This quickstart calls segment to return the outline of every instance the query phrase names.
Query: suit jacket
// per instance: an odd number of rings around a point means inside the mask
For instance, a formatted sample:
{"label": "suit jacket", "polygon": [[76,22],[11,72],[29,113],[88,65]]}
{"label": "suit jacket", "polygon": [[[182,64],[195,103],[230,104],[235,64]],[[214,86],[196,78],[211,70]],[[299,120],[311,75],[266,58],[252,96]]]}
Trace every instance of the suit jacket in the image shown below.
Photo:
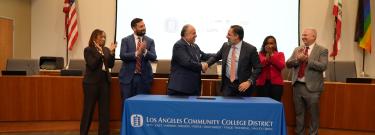
{"label": "suit jacket", "polygon": [[199,46],[195,44],[193,45],[189,45],[185,40],[181,39],[174,44],[172,57],[171,64],[171,70],[168,83],[168,89],[170,89],[181,92],[188,93],[195,93],[200,91],[201,89],[201,72],[202,68],[201,64],[201,60],[207,60],[210,56],[214,55],[206,54],[200,50]]}
{"label": "suit jacket", "polygon": [[[122,39],[121,44],[120,57],[123,62],[120,71],[119,75],[120,83],[123,84],[130,84],[133,77],[135,72],[136,60],[135,51],[136,53],[136,46],[135,39],[133,34],[130,35]],[[154,40],[146,36],[143,37],[143,42],[146,42],[147,53],[145,55],[141,55],[141,77],[145,83],[146,84],[150,84],[153,80],[153,73],[150,61],[155,61],[157,57],[155,50],[155,45]]]}
{"label": "suit jacket", "polygon": [[[328,56],[328,50],[325,48],[317,44],[315,44],[311,51],[310,55],[308,57],[308,63],[305,69],[305,82],[308,89],[312,92],[316,92],[323,91],[323,81],[324,81],[323,77],[323,73],[326,69],[327,68]],[[293,73],[292,76],[292,84],[294,84],[297,80],[298,73],[300,65],[300,62],[294,57],[298,50],[304,47],[305,46],[300,46],[295,49],[292,56],[287,60],[286,64],[288,68],[292,68]]]}
{"label": "suit jacket", "polygon": [[278,85],[283,85],[282,71],[285,67],[285,57],[283,52],[274,52],[272,56],[267,60],[266,55],[265,53],[259,53],[259,56],[260,62],[263,67],[262,71],[259,76],[256,83],[257,86],[264,85],[267,78],[267,73],[265,72],[269,71],[271,84]]}
{"label": "suit jacket", "polygon": [[[255,86],[256,82],[256,80],[262,69],[261,70],[262,67],[259,61],[259,58],[257,50],[254,46],[244,41],[242,41],[242,45],[241,47],[238,65],[237,71],[238,81],[241,83],[247,81],[248,81],[252,82],[252,86]],[[224,77],[226,74],[226,68],[228,55],[230,50],[231,46],[226,43],[224,43],[221,48],[216,54],[215,56],[210,58],[207,62],[209,66],[222,59],[222,82],[224,82]]]}
{"label": "suit jacket", "polygon": [[[104,78],[109,82],[111,81],[111,77],[109,73],[108,68],[112,68],[114,65],[115,56],[110,54],[110,52],[109,48],[105,47],[103,49],[104,57],[98,52],[95,46],[89,46],[84,49],[84,57],[86,64],[86,70],[85,70],[83,82],[86,83],[97,83]],[[103,64],[104,64],[107,70],[106,72],[103,72],[102,68]],[[105,59],[107,63],[103,63]]]}

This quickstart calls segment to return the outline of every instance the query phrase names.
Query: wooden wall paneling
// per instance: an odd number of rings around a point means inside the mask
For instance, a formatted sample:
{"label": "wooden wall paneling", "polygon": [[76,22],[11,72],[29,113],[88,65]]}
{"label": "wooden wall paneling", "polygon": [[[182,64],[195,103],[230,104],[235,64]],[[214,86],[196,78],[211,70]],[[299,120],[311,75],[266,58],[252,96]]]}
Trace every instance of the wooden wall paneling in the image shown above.
{"label": "wooden wall paneling", "polygon": [[322,127],[331,128],[335,127],[333,125],[335,121],[335,113],[334,113],[336,110],[335,105],[336,93],[337,89],[340,89],[340,85],[341,83],[338,84],[334,83],[327,83],[324,86],[322,94],[321,92],[320,101],[320,126]]}
{"label": "wooden wall paneling", "polygon": [[35,84],[28,79],[29,78],[21,77],[8,76],[6,77],[0,77],[0,107],[2,111],[0,111],[0,121],[26,121],[35,120],[37,113],[37,103],[35,99],[36,95],[36,89]]}
{"label": "wooden wall paneling", "polygon": [[340,89],[337,89],[336,105],[335,103],[336,108],[335,115],[336,119],[334,123],[334,128],[339,128],[357,130],[366,130],[375,131],[375,85],[373,84],[370,85],[366,84],[343,84]]}
{"label": "wooden wall paneling", "polygon": [[112,78],[111,86],[110,97],[110,119],[113,120],[121,120],[122,114],[122,103],[120,89],[119,81],[117,77],[113,77],[115,78]]}
{"label": "wooden wall paneling", "polygon": [[38,87],[38,93],[37,97],[38,103],[38,120],[48,120],[52,119],[61,120],[80,120],[81,115],[76,114],[81,114],[82,110],[83,100],[82,77],[65,77],[52,76],[48,77],[36,77],[32,80],[42,82],[44,83],[35,83],[42,85]]}
{"label": "wooden wall paneling", "polygon": [[201,89],[202,89],[201,95],[204,96],[216,96],[217,82],[221,80],[215,79],[202,79],[202,83],[201,87],[202,85]]}
{"label": "wooden wall paneling", "polygon": [[168,78],[154,78],[154,80],[152,84],[151,93],[151,94],[158,95],[164,95],[168,94],[166,92],[167,90]]}
{"label": "wooden wall paneling", "polygon": [[286,122],[288,126],[294,126],[295,124],[295,116],[293,98],[293,93],[292,86],[290,81],[286,82],[285,82],[283,87],[282,104],[283,102],[285,112]]}
{"label": "wooden wall paneling", "polygon": [[[62,120],[73,121],[79,121],[82,114],[83,93],[82,86],[82,77],[50,76],[0,76],[0,107],[2,111],[0,111],[0,122],[11,121],[17,122],[26,121],[58,121]],[[320,128],[355,130],[373,132],[375,131],[375,97],[375,84],[355,84],[326,82],[324,85],[324,91],[321,96],[320,103],[321,108],[320,119]],[[120,87],[118,77],[113,77],[110,94],[110,110],[111,120],[118,121],[121,119],[121,115],[122,103],[120,97]],[[295,119],[294,106],[292,96],[292,87],[290,81],[284,82],[284,92],[282,98],[282,102],[284,106],[287,126],[295,126]],[[152,87],[151,94],[166,94],[167,82],[168,78],[155,78]],[[203,91],[204,95],[215,95],[213,92],[214,86],[218,87],[219,80],[209,79],[203,81]],[[94,115],[94,120],[97,120],[97,111]]]}

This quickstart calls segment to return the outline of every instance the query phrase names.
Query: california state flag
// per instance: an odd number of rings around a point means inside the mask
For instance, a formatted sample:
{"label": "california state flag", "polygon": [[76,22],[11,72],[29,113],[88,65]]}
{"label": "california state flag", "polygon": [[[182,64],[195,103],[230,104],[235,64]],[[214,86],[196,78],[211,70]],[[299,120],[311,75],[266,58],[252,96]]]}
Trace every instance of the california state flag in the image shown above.
{"label": "california state flag", "polygon": [[342,14],[342,0],[334,0],[333,13],[333,14],[335,18],[335,31],[333,47],[332,52],[330,54],[331,57],[333,57],[337,56],[338,52],[340,48],[341,29],[342,21],[341,22]]}

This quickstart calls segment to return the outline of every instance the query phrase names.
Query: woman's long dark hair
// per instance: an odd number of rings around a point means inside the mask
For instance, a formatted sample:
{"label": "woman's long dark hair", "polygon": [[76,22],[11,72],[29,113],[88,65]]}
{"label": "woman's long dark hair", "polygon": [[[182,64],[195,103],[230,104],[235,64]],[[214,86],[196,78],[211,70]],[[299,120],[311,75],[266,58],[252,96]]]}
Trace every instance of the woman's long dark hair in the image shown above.
{"label": "woman's long dark hair", "polygon": [[264,39],[261,49],[260,53],[261,52],[263,54],[267,53],[265,51],[265,47],[267,44],[268,39],[272,39],[270,38],[274,39],[275,43],[275,51],[279,51],[277,49],[277,42],[275,37],[273,36],[268,36]]}
{"label": "woman's long dark hair", "polygon": [[99,36],[99,35],[104,33],[104,31],[99,29],[95,29],[92,33],[88,44],[90,45],[88,46],[95,46],[94,40]]}

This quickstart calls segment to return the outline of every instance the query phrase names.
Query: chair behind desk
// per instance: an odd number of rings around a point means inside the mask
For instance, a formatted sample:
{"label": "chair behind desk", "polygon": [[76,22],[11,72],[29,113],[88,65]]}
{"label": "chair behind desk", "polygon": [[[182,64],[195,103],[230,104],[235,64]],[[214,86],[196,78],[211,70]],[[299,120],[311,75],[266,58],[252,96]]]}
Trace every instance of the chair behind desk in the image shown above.
{"label": "chair behind desk", "polygon": [[85,60],[83,59],[70,59],[69,62],[68,68],[66,69],[62,69],[60,73],[61,76],[82,76],[84,74],[85,70]]}
{"label": "chair behind desk", "polygon": [[340,82],[346,82],[346,79],[349,78],[355,78],[357,77],[355,61],[329,61],[327,66],[327,70],[325,72],[326,79],[327,81]]}
{"label": "chair behind desk", "polygon": [[156,73],[161,74],[170,74],[170,70],[171,60],[158,60],[157,62]]}
{"label": "chair behind desk", "polygon": [[85,64],[86,64],[84,59],[70,59],[69,64],[69,65],[68,69],[75,70],[82,70],[80,71],[85,72]]}
{"label": "chair behind desk", "polygon": [[158,59],[156,68],[155,72],[154,77],[159,78],[168,78],[170,73],[170,70],[171,60],[159,60]]}
{"label": "chair behind desk", "polygon": [[6,67],[6,71],[26,71],[26,74],[29,75],[35,75],[39,74],[39,60],[35,59],[8,59],[7,62]]}
{"label": "chair behind desk", "polygon": [[41,56],[39,60],[39,63],[40,69],[51,70],[60,70],[64,68],[64,59],[63,57],[47,56]]}
{"label": "chair behind desk", "polygon": [[122,66],[122,60],[120,59],[117,60],[116,58],[113,68],[111,70],[111,76],[114,77],[118,77],[118,75]]}
{"label": "chair behind desk", "polygon": [[282,71],[282,76],[284,81],[285,80],[291,81],[292,79],[291,80],[292,76],[292,71],[290,71],[294,69],[289,69],[285,67]]}

